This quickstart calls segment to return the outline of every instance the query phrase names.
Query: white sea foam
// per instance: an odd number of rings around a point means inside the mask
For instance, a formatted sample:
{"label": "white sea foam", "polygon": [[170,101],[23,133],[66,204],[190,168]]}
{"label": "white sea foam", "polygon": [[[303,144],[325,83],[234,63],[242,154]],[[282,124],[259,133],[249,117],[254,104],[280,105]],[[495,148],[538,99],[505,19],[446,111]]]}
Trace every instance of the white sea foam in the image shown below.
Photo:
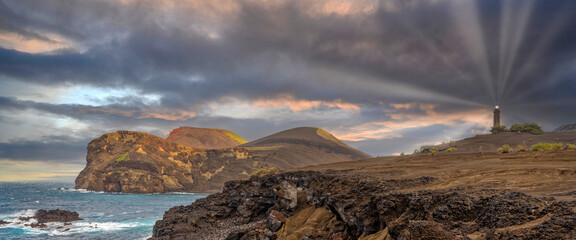
{"label": "white sea foam", "polygon": [[53,222],[45,223],[46,227],[40,228],[32,228],[30,225],[37,222],[36,218],[25,219],[34,216],[37,210],[28,209],[8,215],[0,216],[0,218],[10,223],[4,225],[0,225],[0,229],[5,228],[9,228],[22,229],[27,234],[37,235],[42,234],[46,234],[50,236],[67,235],[75,233],[92,233],[114,231],[137,227],[146,226],[150,225],[149,221],[143,220],[144,221],[120,222],[99,222],[79,221],[75,221],[67,225],[61,222]]}
{"label": "white sea foam", "polygon": [[19,211],[11,214],[0,215],[0,219],[5,219],[21,217],[29,217],[34,216],[34,215],[36,212],[36,210],[30,209],[26,210]]}
{"label": "white sea foam", "polygon": [[[85,193],[99,193],[116,194],[120,194],[120,195],[124,194],[128,195],[129,194],[135,194],[133,193],[126,193],[114,192],[94,191],[89,190],[85,189],[64,188],[57,188],[57,190],[64,191],[76,192]],[[155,195],[159,194],[178,195],[194,195],[203,194],[205,193],[201,193],[181,192],[168,192],[166,193],[160,193],[140,194],[137,195]]]}
{"label": "white sea foam", "polygon": [[1,216],[0,219],[2,219],[7,222],[9,222],[8,224],[0,225],[0,229],[3,228],[21,228],[21,226],[29,225],[33,223],[37,223],[37,220],[34,218],[29,218],[34,216],[37,210],[29,209],[25,210],[23,210],[12,214]]}
{"label": "white sea foam", "polygon": [[10,215],[10,216],[14,218],[27,217],[33,217],[37,211],[36,209],[27,209],[25,210],[19,211],[15,213]]}
{"label": "white sea foam", "polygon": [[91,191],[86,189],[82,189],[66,188],[58,188],[58,190],[63,191],[73,192],[88,193],[105,193],[107,192],[99,191]]}
{"label": "white sea foam", "polygon": [[197,195],[198,193],[182,192],[167,192],[169,193],[165,193],[167,194],[182,195]]}
{"label": "white sea foam", "polygon": [[137,227],[146,226],[150,223],[138,222],[86,222],[82,221],[72,222],[71,225],[65,225],[65,223],[55,222],[45,223],[46,227],[40,228],[31,228],[29,224],[36,223],[36,219],[29,221],[20,221],[16,218],[14,219],[7,219],[11,223],[1,226],[0,228],[11,228],[22,229],[27,234],[39,235],[40,234],[46,234],[50,236],[67,235],[77,233],[95,233],[102,232],[117,231]]}

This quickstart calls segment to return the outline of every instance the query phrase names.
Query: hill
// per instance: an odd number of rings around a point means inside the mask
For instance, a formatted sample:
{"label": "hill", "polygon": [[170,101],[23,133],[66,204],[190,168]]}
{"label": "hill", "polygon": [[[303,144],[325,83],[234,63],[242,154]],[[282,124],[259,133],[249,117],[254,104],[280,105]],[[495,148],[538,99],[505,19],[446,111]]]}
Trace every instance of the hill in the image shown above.
{"label": "hill", "polygon": [[277,165],[286,166],[286,169],[315,164],[319,164],[332,162],[336,162],[335,159],[353,160],[371,158],[371,156],[347,145],[323,129],[311,127],[300,127],[280,132],[239,146],[244,147],[257,155],[266,156],[267,160]]}
{"label": "hill", "polygon": [[175,143],[147,133],[124,131],[106,134],[91,141],[88,145],[87,164],[76,179],[76,188],[97,191],[133,193],[174,192],[195,192],[220,191],[226,181],[245,178],[257,170],[264,168],[275,168],[282,170],[316,164],[349,161],[371,157],[346,145],[325,131],[318,128],[295,128],[232,148],[216,149],[208,149],[194,148]]}
{"label": "hill", "polygon": [[562,125],[554,130],[555,131],[565,131],[576,130],[576,124],[562,124]]}
{"label": "hill", "polygon": [[234,133],[228,130],[208,128],[180,127],[173,130],[170,134],[165,140],[171,141],[176,143],[194,148],[212,149],[229,148],[234,147],[248,142]]}
{"label": "hill", "polygon": [[525,144],[529,147],[532,145],[539,143],[567,143],[576,144],[576,132],[568,131],[563,131],[561,132],[545,132],[541,135],[535,135],[527,133],[516,133],[506,132],[495,134],[478,135],[473,137],[433,146],[426,146],[421,149],[425,152],[434,147],[440,151],[444,151],[451,147],[457,148],[459,153],[470,153],[485,152],[483,153],[497,152],[497,149],[505,144],[507,144],[514,147],[520,144]]}

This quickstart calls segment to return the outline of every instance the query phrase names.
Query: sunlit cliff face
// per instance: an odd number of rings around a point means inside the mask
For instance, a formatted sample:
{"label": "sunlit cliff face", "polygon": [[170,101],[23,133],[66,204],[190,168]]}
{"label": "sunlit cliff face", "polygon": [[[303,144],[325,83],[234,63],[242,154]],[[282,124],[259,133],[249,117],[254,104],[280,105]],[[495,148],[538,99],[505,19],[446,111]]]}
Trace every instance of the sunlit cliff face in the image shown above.
{"label": "sunlit cliff face", "polygon": [[[576,2],[569,0],[546,1],[542,0],[512,1],[482,0],[236,0],[205,1],[201,0],[85,1],[69,4],[55,0],[35,1],[21,0],[16,2],[0,0],[0,161],[6,164],[27,164],[33,161],[83,166],[86,142],[94,138],[120,129],[142,131],[165,137],[170,130],[182,126],[208,127],[230,129],[250,141],[293,126],[320,126],[372,155],[388,155],[400,152],[410,152],[421,144],[445,141],[487,132],[492,123],[491,110],[496,103],[502,105],[502,124],[535,122],[550,130],[575,118],[574,106],[575,42]],[[49,154],[39,149],[51,149]]]}

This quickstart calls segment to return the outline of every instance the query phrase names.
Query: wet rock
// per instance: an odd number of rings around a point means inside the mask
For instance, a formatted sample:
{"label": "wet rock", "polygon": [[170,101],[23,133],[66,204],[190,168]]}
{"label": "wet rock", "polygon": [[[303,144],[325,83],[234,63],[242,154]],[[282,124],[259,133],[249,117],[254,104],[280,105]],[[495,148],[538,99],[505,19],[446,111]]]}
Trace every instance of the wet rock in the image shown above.
{"label": "wet rock", "polygon": [[33,223],[29,225],[30,227],[35,228],[47,228],[47,225],[43,223]]}
{"label": "wet rock", "polygon": [[38,210],[33,217],[37,219],[38,223],[59,222],[70,222],[75,221],[82,220],[77,212],[75,212],[64,210],[57,209],[55,210]]}
{"label": "wet rock", "polygon": [[3,225],[9,224],[12,222],[3,221],[5,220],[0,220],[0,226]]}

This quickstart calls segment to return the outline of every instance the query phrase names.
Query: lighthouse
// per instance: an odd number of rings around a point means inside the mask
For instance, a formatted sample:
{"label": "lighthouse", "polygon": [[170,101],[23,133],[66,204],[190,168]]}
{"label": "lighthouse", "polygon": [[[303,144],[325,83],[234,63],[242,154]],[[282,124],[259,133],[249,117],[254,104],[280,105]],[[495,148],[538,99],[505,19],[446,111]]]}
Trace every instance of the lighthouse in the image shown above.
{"label": "lighthouse", "polygon": [[499,127],[500,125],[500,112],[501,112],[498,105],[496,105],[493,114],[494,112],[493,121],[493,127]]}

